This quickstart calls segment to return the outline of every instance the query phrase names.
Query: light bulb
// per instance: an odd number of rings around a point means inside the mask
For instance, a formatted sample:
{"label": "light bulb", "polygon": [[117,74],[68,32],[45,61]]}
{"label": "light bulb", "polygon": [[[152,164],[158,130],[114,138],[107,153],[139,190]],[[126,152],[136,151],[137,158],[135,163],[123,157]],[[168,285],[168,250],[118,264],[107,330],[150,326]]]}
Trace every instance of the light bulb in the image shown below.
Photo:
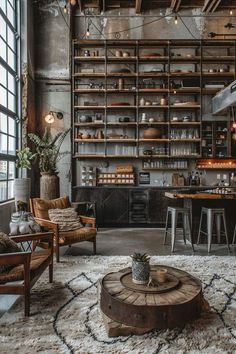
{"label": "light bulb", "polygon": [[66,15],[67,13],[67,6],[65,5],[63,10]]}
{"label": "light bulb", "polygon": [[233,14],[233,10],[231,8],[229,12],[230,16],[234,15]]}
{"label": "light bulb", "polygon": [[232,126],[235,130],[236,128],[236,122],[233,122]]}
{"label": "light bulb", "polygon": [[44,120],[45,118],[46,123],[52,124],[55,120],[55,118],[52,112],[50,112],[45,116]]}
{"label": "light bulb", "polygon": [[86,35],[87,39],[90,35],[90,33],[89,28],[87,28]]}
{"label": "light bulb", "polygon": [[175,17],[175,25],[179,24],[178,23],[178,19],[176,15]]}
{"label": "light bulb", "polygon": [[71,5],[74,6],[77,4],[77,0],[70,0]]}

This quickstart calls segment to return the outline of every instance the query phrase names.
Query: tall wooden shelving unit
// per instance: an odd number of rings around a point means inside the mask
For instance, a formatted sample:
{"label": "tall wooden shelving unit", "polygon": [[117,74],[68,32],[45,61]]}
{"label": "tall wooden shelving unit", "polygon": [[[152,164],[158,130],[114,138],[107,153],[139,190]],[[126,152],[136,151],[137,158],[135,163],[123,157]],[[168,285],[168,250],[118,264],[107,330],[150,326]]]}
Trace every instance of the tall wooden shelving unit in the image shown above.
{"label": "tall wooden shelving unit", "polygon": [[[213,96],[219,89],[205,87],[206,82],[223,81],[227,84],[235,80],[236,64],[235,59],[236,49],[236,41],[202,40],[98,40],[73,40],[72,47],[72,105],[73,143],[73,157],[77,159],[103,158],[118,159],[146,159],[151,157],[142,154],[146,147],[152,145],[156,147],[160,146],[164,153],[153,154],[151,159],[197,159],[202,157],[202,119],[205,109],[203,99],[207,96]],[[143,139],[142,134],[144,127],[160,127],[162,134],[162,139]],[[160,105],[140,106],[140,99],[146,96],[154,98],[158,101],[162,95],[166,96],[168,104],[164,106]],[[198,130],[198,137],[192,138],[172,138],[173,129],[192,130]],[[111,128],[121,129],[132,133],[132,137],[121,139],[107,138]],[[198,80],[199,86],[180,88],[172,88],[172,82],[185,79]],[[97,113],[102,114],[103,121],[98,123],[90,122],[79,122],[78,116],[88,113],[93,116]],[[88,130],[92,131],[103,130],[104,138],[94,138],[84,139],[78,138],[79,132]],[[140,84],[144,78],[165,83],[162,88],[145,88]],[[150,123],[141,121],[142,112],[150,116],[150,111],[156,117],[160,115],[164,120]],[[111,120],[110,116],[118,111],[121,116],[128,116],[133,117],[133,122],[122,122]],[[191,122],[173,121],[173,116],[181,114],[177,112],[189,113],[193,118]],[[120,97],[125,97],[125,102],[130,102],[130,106],[111,106],[114,95],[117,102]],[[111,82],[117,82],[122,77],[127,83],[122,90],[112,87]],[[93,101],[93,97],[97,97],[98,106],[85,105],[82,98],[89,94],[89,101]],[[111,72],[111,68],[115,65],[121,68],[130,67],[131,72]],[[185,96],[189,96],[189,103],[184,105],[173,103],[176,98],[180,99]],[[115,57],[115,50],[126,51],[130,53],[130,57]],[[147,65],[162,68],[162,72],[144,70]],[[83,66],[93,67],[95,72],[85,73],[80,71]],[[222,54],[218,56],[207,54],[217,47]],[[99,56],[85,56],[85,50],[92,52],[99,51]],[[217,72],[207,72],[207,68],[211,65],[218,68]],[[186,153],[188,146],[193,147],[194,153]],[[159,52],[159,56],[147,56],[151,52]],[[90,79],[94,83],[95,88],[88,88]],[[182,72],[174,68],[178,66],[183,67]],[[185,143],[186,149],[177,148]],[[86,144],[88,152],[81,150]],[[100,87],[96,87],[96,82],[103,83]]]}

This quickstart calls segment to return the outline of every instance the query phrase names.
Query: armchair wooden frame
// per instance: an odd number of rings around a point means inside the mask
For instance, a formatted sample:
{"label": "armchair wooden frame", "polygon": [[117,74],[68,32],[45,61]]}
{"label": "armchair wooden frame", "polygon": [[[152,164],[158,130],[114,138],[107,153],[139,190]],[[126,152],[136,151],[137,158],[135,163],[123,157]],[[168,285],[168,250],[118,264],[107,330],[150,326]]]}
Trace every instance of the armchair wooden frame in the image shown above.
{"label": "armchair wooden frame", "polygon": [[37,246],[48,249],[50,254],[48,262],[41,268],[40,273],[33,277],[30,276],[31,251],[24,252],[1,254],[0,257],[0,265],[12,265],[16,266],[23,265],[24,269],[24,280],[16,283],[12,282],[4,284],[0,284],[0,294],[5,294],[24,295],[24,310],[25,316],[30,316],[30,291],[33,286],[47,267],[49,267],[49,282],[52,283],[53,281],[53,232],[45,232],[43,233],[31,234],[15,236],[10,237],[17,243],[33,241],[33,250]]}
{"label": "armchair wooden frame", "polygon": [[[59,225],[56,223],[49,220],[35,217],[35,213],[33,200],[31,198],[30,201],[30,209],[32,213],[34,216],[36,222],[42,227],[46,230],[48,230],[54,233],[54,237],[55,243],[54,249],[56,254],[56,261],[59,262],[60,260],[60,252],[59,254],[60,248],[60,236]],[[79,215],[81,223],[91,225],[92,228],[96,228],[96,218],[80,215]],[[89,242],[93,242],[93,251],[95,255],[96,253],[96,235],[94,238],[86,240]]]}

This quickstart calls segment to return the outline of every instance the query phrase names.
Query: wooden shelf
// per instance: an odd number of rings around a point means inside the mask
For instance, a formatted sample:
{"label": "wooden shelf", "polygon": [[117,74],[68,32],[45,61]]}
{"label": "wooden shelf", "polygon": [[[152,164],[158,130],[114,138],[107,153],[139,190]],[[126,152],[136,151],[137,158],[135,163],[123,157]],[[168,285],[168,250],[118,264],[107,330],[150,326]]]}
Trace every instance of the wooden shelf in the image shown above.
{"label": "wooden shelf", "polygon": [[[128,40],[73,40],[73,47],[74,55],[72,69],[77,70],[89,66],[97,72],[89,73],[75,72],[72,78],[73,95],[76,103],[73,108],[74,120],[78,120],[78,111],[86,111],[91,114],[100,113],[104,121],[100,123],[89,122],[81,123],[76,121],[73,125],[76,130],[75,135],[81,130],[101,128],[104,132],[105,139],[74,139],[75,143],[105,144],[101,146],[102,154],[75,154],[75,158],[88,159],[182,159],[196,160],[201,157],[200,153],[207,151],[201,143],[203,139],[209,142],[217,140],[216,131],[212,132],[212,137],[204,137],[203,121],[205,100],[201,99],[201,95],[209,95],[208,99],[223,88],[205,88],[204,85],[216,82],[224,82],[229,83],[233,81],[236,75],[234,71],[236,64],[236,60],[233,54],[235,50],[236,40]],[[174,144],[186,143],[193,143],[199,150],[199,154],[187,155],[145,155],[141,153],[137,155],[106,154],[108,144],[131,144],[135,148],[134,153],[138,152],[139,143],[143,148],[145,143],[156,144],[165,143],[167,153]],[[200,138],[196,139],[170,139],[171,128],[184,129],[198,129]],[[144,139],[137,136],[142,136],[143,128],[159,126],[163,131],[164,139]],[[169,96],[169,104],[164,106],[160,105],[141,106],[139,103],[142,96],[149,97],[158,103],[161,96]],[[129,129],[129,136],[138,138],[125,138],[108,139],[107,134],[112,135],[112,128],[120,129],[122,135],[126,135],[125,129]],[[184,80],[185,78],[189,81],[193,80],[193,85],[199,85],[199,87],[180,87],[176,89],[172,88],[171,82]],[[170,120],[174,112],[179,118],[185,114],[192,114],[192,119],[200,120],[187,122]],[[210,73],[206,70],[215,64],[232,71]],[[85,57],[84,52],[87,48],[92,52],[94,48],[99,50],[100,57]],[[165,121],[142,122],[140,117],[143,113],[155,119],[162,119]],[[127,50],[131,56],[125,57],[115,57],[115,49]],[[97,102],[100,106],[82,106],[81,103],[86,102],[83,95],[91,95],[92,99],[86,100],[92,103]],[[113,88],[112,83],[117,82],[119,78],[124,78],[124,85],[122,90]],[[108,120],[127,116],[136,121],[128,122],[109,121]],[[223,153],[230,147],[215,145],[213,147],[213,156],[222,149]],[[100,82],[104,83],[104,87],[100,89],[96,85],[94,89],[87,88],[90,81],[96,84]],[[154,87],[147,88],[141,82],[145,79],[151,79]],[[129,102],[130,106],[112,106],[111,102]],[[226,54],[217,56],[208,54],[209,49],[213,51],[220,46],[219,54]],[[111,72],[115,67],[122,71],[129,64],[130,72]],[[187,101],[187,104],[177,105],[172,104],[177,100]],[[148,71],[152,66],[163,71]],[[148,52],[161,54],[159,56],[148,56]],[[176,170],[164,167],[154,169],[158,170]],[[164,83],[164,88],[160,88],[160,83]],[[143,170],[154,170],[150,167]],[[121,95],[127,96],[121,100]],[[98,95],[95,102],[94,95]],[[192,72],[185,70],[191,68]],[[116,99],[111,95],[117,95]],[[111,118],[114,114],[115,118]]]}
{"label": "wooden shelf", "polygon": [[74,108],[76,110],[104,110],[105,108],[105,106],[79,106],[75,105]]}
{"label": "wooden shelf", "polygon": [[149,139],[141,138],[140,137],[139,142],[160,142],[160,143],[164,142],[168,142],[170,140],[168,139],[163,139],[165,138],[161,139],[163,138],[155,139]]}

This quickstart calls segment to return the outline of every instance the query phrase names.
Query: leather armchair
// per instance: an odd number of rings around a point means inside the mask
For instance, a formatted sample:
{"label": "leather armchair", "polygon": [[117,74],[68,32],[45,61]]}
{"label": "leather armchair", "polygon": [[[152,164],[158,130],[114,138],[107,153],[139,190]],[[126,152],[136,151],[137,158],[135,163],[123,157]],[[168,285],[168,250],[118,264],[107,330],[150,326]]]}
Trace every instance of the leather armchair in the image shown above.
{"label": "leather armchair", "polygon": [[[57,263],[60,259],[59,251],[61,246],[72,245],[72,244],[84,241],[88,241],[93,243],[93,251],[96,255],[96,238],[97,232],[96,223],[96,219],[94,218],[80,215],[80,221],[85,226],[77,230],[69,231],[60,231],[58,224],[49,220],[48,214],[48,210],[56,208],[64,209],[65,208],[70,207],[69,197],[65,197],[52,200],[43,200],[38,198],[34,198],[30,200],[30,209],[36,220],[44,229],[52,231],[54,234],[54,241]],[[40,215],[45,217],[39,217]]]}
{"label": "leather armchair", "polygon": [[[18,243],[24,243],[28,244],[27,249],[30,249],[29,243],[33,243],[33,249],[22,252],[4,254],[0,254],[0,265],[10,265],[14,267],[11,270],[0,274],[0,294],[15,294],[24,296],[24,306],[25,316],[30,316],[30,290],[48,266],[49,268],[49,283],[53,282],[53,232],[47,232],[45,233],[30,234],[17,236],[12,236],[11,239]],[[44,249],[36,252],[35,250],[36,246]]]}

